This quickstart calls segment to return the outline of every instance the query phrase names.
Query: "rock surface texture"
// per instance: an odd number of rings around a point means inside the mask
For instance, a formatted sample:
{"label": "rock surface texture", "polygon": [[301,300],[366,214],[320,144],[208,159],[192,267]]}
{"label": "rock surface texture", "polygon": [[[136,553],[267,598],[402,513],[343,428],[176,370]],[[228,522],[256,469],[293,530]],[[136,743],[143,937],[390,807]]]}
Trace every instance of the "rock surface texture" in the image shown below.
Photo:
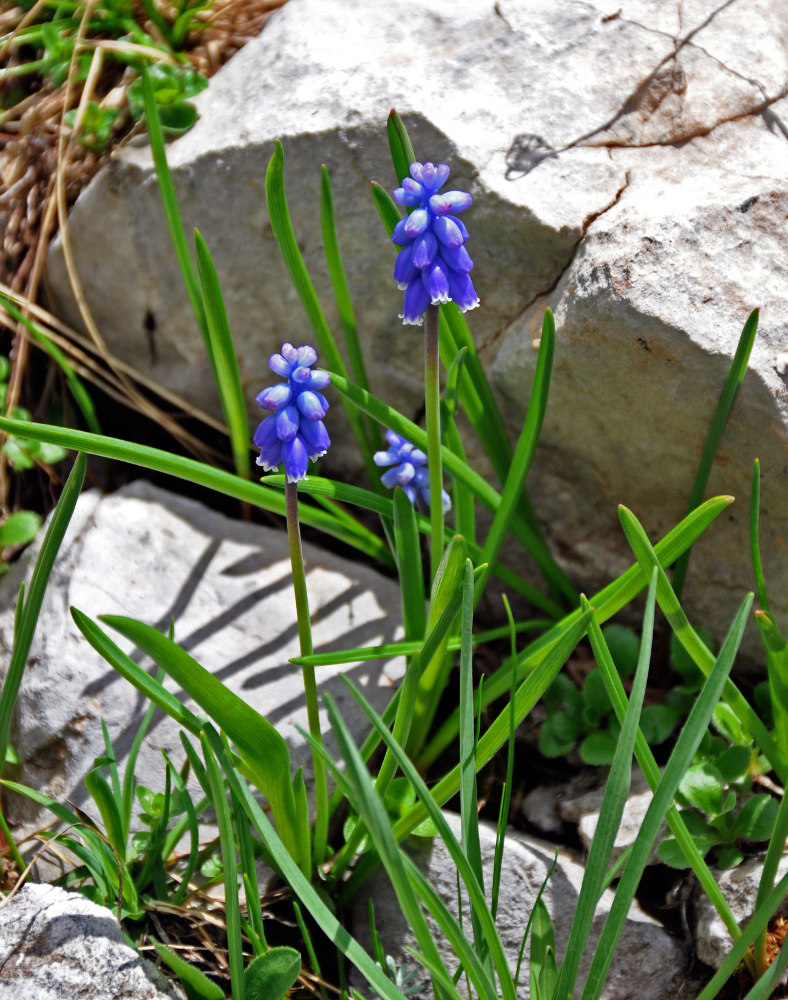
{"label": "rock surface texture", "polygon": [[[687,957],[682,945],[634,903],[626,923],[602,995],[605,1000],[664,1000],[694,996],[693,986],[686,973]],[[510,967],[514,971],[528,917],[555,856],[555,846],[511,831],[507,833],[502,866],[497,924]],[[415,941],[401,914],[383,872],[377,872],[354,900],[354,931],[361,941],[368,925],[367,897],[375,901],[375,922],[385,950],[400,965],[412,966],[414,962],[405,950],[407,946],[415,947]],[[585,868],[565,852],[561,852],[543,895],[554,924],[559,961],[562,959]],[[440,839],[420,841],[413,837],[409,843],[415,860],[444,901],[456,915],[457,869]],[[597,941],[614,896],[608,889],[600,900],[580,970],[579,984],[585,980]],[[489,894],[495,845],[495,829],[482,823],[479,830],[485,883]],[[457,965],[440,932],[435,932],[442,958],[451,974]],[[526,995],[529,978],[528,947],[525,948],[518,995]],[[455,837],[461,837],[460,817],[447,813]],[[463,925],[470,934],[471,921],[467,907],[463,914]]]}
{"label": "rock surface texture", "polygon": [[[401,300],[390,276],[395,252],[384,236],[367,190],[370,178],[394,186],[383,121],[392,105],[404,116],[419,156],[452,164],[451,185],[474,193],[467,220],[481,306],[470,322],[513,433],[520,426],[528,397],[544,307],[554,308],[558,330],[555,366],[542,446],[529,480],[536,506],[570,573],[587,589],[606,582],[629,561],[615,514],[618,502],[631,507],[657,537],[683,515],[702,446],[740,332],[751,308],[762,307],[760,334],[711,478],[710,491],[735,494],[740,500],[695,551],[687,593],[693,615],[721,635],[751,577],[746,539],[746,500],[753,457],[763,463],[762,526],[767,576],[775,596],[788,592],[786,513],[781,500],[788,463],[788,399],[784,355],[788,329],[788,265],[783,247],[788,205],[788,46],[779,6],[760,0],[602,0],[556,4],[547,0],[441,0],[383,5],[375,0],[290,0],[198,99],[201,121],[168,149],[186,229],[198,226],[216,258],[249,398],[267,381],[263,360],[283,339],[310,339],[309,329],[276,249],[265,208],[263,175],[277,136],[284,141],[286,183],[298,239],[333,322],[318,219],[319,163],[326,163],[332,176],[340,239],[375,392],[412,416],[420,407],[417,330],[398,327]],[[147,148],[127,148],[97,177],[72,211],[70,228],[76,263],[90,309],[113,350],[197,403],[213,398],[209,365],[175,265]],[[49,256],[49,278],[61,313],[78,322],[58,242]]]}
{"label": "rock surface texture", "polygon": [[0,908],[0,997],[4,1000],[57,1000],[85,998],[91,1000],[175,1000],[176,994],[167,979],[149,962],[142,958],[124,942],[120,926],[111,912],[80,895],[47,885],[27,884]]}
{"label": "rock surface texture", "polygon": [[[693,924],[692,931],[695,951],[699,960],[714,968],[719,968],[727,956],[732,946],[731,936],[707,896],[696,887],[691,911]],[[763,858],[751,858],[735,868],[716,872],[715,877],[738,923],[743,926],[753,914],[763,866]],[[788,854],[784,854],[779,864],[775,880],[779,881],[788,871]],[[779,909],[777,915],[785,916],[788,911],[788,906],[784,903]]]}
{"label": "rock surface texture", "polygon": [[[290,744],[293,764],[311,772],[311,754],[295,726],[308,728],[301,672],[287,661],[299,652],[286,532],[231,520],[193,501],[139,481],[108,497],[94,491],[81,495],[52,575],[16,707],[11,740],[22,762],[13,777],[54,797],[84,807],[89,801],[82,779],[95,757],[104,753],[100,720],[105,719],[120,765],[125,760],[148,702],[89,646],[72,621],[68,608],[73,605],[93,619],[105,613],[129,615],[166,631],[173,617],[175,639],[199,662],[272,722]],[[372,645],[397,638],[398,588],[371,570],[306,544],[304,551],[315,647]],[[337,674],[347,672],[381,711],[401,674],[401,661],[374,662],[320,670],[318,692],[330,691],[359,738],[368,730]],[[184,758],[176,724],[157,710],[137,762],[138,783],[158,790],[164,786],[163,747],[177,765]],[[13,611],[21,578],[32,566],[34,551],[0,583],[0,649],[11,650]],[[33,820],[32,805],[15,797],[8,802],[11,818],[28,826]],[[113,633],[121,648],[130,646]]]}

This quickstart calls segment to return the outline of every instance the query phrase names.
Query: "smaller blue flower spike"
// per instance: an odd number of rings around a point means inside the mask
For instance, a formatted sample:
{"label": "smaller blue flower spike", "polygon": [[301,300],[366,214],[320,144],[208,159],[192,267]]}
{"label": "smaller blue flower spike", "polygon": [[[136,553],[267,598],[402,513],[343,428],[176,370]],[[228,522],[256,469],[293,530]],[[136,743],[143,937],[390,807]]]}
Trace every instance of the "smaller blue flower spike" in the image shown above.
{"label": "smaller blue flower spike", "polygon": [[[429,510],[430,502],[429,475],[427,463],[427,455],[395,432],[387,429],[385,437],[389,445],[388,451],[378,451],[373,456],[375,464],[379,466],[392,466],[381,477],[382,484],[390,489],[400,486],[414,507],[423,514]],[[444,514],[451,508],[451,501],[446,491],[442,489],[442,499]]]}
{"label": "smaller blue flower spike", "polygon": [[394,276],[399,288],[405,290],[402,318],[404,323],[421,325],[424,313],[429,305],[454,301],[462,312],[475,308],[479,300],[470,277],[473,263],[464,245],[469,237],[468,231],[456,214],[468,208],[472,202],[471,194],[459,191],[438,192],[449,177],[449,166],[442,164],[412,162],[409,175],[393,193],[395,203],[414,210],[395,226],[391,240],[402,248],[395,263]]}
{"label": "smaller blue flower spike", "polygon": [[315,460],[325,454],[331,443],[322,419],[330,405],[320,391],[330,383],[330,374],[324,371],[312,371],[311,367],[317,360],[317,354],[311,346],[294,347],[291,343],[283,343],[280,353],[273,354],[269,360],[269,366],[274,373],[288,380],[265,389],[257,395],[256,402],[264,409],[273,412],[258,425],[253,438],[255,445],[260,448],[260,454],[256,461],[266,471],[275,470],[284,461],[287,482],[298,482],[306,476],[308,460]]}

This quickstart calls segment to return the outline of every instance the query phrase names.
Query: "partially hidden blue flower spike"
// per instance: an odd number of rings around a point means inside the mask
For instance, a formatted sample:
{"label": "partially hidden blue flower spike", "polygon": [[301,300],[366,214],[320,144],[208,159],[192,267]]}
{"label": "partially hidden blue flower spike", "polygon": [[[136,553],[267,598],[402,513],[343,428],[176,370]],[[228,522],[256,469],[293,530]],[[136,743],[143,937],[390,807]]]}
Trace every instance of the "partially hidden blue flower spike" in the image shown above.
{"label": "partially hidden blue flower spike", "polygon": [[253,437],[255,445],[260,448],[260,454],[256,461],[266,471],[274,471],[284,461],[287,482],[298,482],[306,476],[308,461],[313,461],[325,454],[331,444],[323,420],[330,405],[320,391],[330,383],[330,374],[324,371],[312,371],[311,367],[317,360],[317,354],[311,346],[294,347],[291,343],[284,343],[280,351],[269,358],[269,366],[274,373],[288,380],[262,390],[255,399],[263,409],[273,411],[258,426]]}
{"label": "partially hidden blue flower spike", "polygon": [[[390,489],[400,486],[414,507],[422,513],[427,513],[430,505],[429,475],[427,463],[427,455],[395,432],[387,430],[385,436],[389,446],[389,450],[376,452],[373,457],[375,464],[379,466],[391,466],[381,477],[382,484]],[[442,501],[444,514],[451,508],[451,501],[446,491],[442,489]]]}
{"label": "partially hidden blue flower spike", "polygon": [[392,194],[396,203],[413,210],[397,224],[392,235],[392,241],[402,248],[395,263],[394,276],[399,288],[405,291],[402,319],[404,323],[421,325],[424,313],[429,305],[455,301],[463,313],[478,306],[479,300],[469,274],[474,265],[464,245],[469,237],[468,231],[456,214],[468,208],[472,202],[471,194],[460,191],[439,192],[450,173],[448,165],[415,162],[410,165],[410,174]]}

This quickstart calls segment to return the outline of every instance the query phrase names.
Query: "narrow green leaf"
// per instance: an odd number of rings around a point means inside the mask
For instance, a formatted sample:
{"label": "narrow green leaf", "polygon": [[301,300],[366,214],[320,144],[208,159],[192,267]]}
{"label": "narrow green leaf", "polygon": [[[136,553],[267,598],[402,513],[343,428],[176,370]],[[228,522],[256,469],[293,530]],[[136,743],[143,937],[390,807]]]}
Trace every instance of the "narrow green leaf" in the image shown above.
{"label": "narrow green leaf", "polygon": [[356,940],[349,935],[294,861],[261,807],[233,767],[216,731],[206,727],[206,734],[221,765],[231,790],[243,807],[250,821],[255,828],[286,883],[310,913],[330,942],[357,967],[383,1000],[405,1000],[404,996],[393,984]]}
{"label": "narrow green leaf", "polygon": [[[137,466],[161,472],[210,489],[280,515],[285,516],[285,497],[280,491],[262,487],[223,470],[217,469],[198,461],[144,445],[131,443],[118,439],[50,425],[35,424],[0,417],[0,431],[58,444],[64,447],[130,463]],[[299,504],[299,517],[302,523],[317,527],[388,566],[393,566],[393,559],[387,546],[375,535],[359,523],[357,529],[349,532],[344,521],[339,521],[325,511],[305,504]]]}
{"label": "narrow green leaf", "polygon": [[170,675],[189,694],[236,745],[255,784],[268,799],[283,839],[306,873],[311,870],[311,862],[298,835],[297,815],[290,770],[290,756],[287,742],[269,722],[176,644],[152,627],[126,617],[109,615],[100,617],[102,621],[134,643]]}
{"label": "narrow green leaf", "polygon": [[648,675],[653,635],[657,580],[656,567],[651,576],[644,615],[640,652],[632,690],[606,785],[596,830],[592,842],[566,948],[566,955],[558,977],[556,996],[573,996],[581,961],[611,858],[630,788],[633,753]]}
{"label": "narrow green leaf", "polygon": [[61,544],[78,499],[84,479],[86,467],[86,456],[79,453],[53,513],[34,567],[23,608],[17,619],[10,661],[0,696],[0,770],[6,760],[12,715],[30,650],[37,621],[50,575]]}
{"label": "narrow green leaf", "polygon": [[548,308],[545,313],[539,351],[527,414],[504,485],[500,503],[495,513],[482,553],[482,562],[488,563],[488,568],[476,585],[475,599],[477,604],[483,593],[493,562],[497,557],[510,527],[510,522],[522,494],[541,430],[547,405],[555,344],[555,326],[552,311]]}
{"label": "narrow green leaf", "polygon": [[152,938],[151,940],[159,956],[172,970],[179,978],[187,993],[188,1000],[225,1000],[223,991],[197,968],[183,959],[175,952],[171,950],[157,940]]}
{"label": "narrow green leaf", "polygon": [[[668,566],[685,550],[732,501],[733,497],[719,497],[707,501],[685,518],[660,541],[654,549],[663,565]],[[639,564],[635,564],[590,599],[597,621],[602,623],[615,614],[633,599],[647,583],[648,577]],[[518,665],[518,680],[537,666],[565,629],[577,620],[582,612],[578,608],[532,643],[520,654]],[[428,766],[457,736],[457,716],[455,712],[443,723],[420,758],[421,766]],[[482,708],[502,696],[508,688],[510,678],[508,669],[503,666],[485,680]],[[648,565],[648,575],[652,571]]]}
{"label": "narrow green leaf", "polygon": [[[689,500],[688,513],[697,507],[702,501],[715,456],[740,385],[744,377],[758,326],[759,310],[755,308],[748,318],[743,329],[711,424]],[[673,577],[673,585],[676,595],[680,598],[688,567],[691,549],[687,549],[681,558],[677,561]]]}
{"label": "narrow green leaf", "polygon": [[200,736],[203,757],[205,761],[212,801],[219,831],[220,851],[224,876],[224,904],[228,954],[233,1000],[246,1000],[238,889],[237,861],[232,819],[224,783],[218,764],[204,730]]}
{"label": "narrow green leaf", "polygon": [[206,244],[200,233],[194,230],[195,247],[202,300],[206,322],[210,358],[224,416],[228,426],[236,473],[247,480],[251,474],[248,420],[238,364],[220,285],[213,260]]}
{"label": "narrow green leaf", "polygon": [[759,531],[760,491],[760,461],[756,458],[753,465],[753,474],[751,492],[750,515],[750,538],[751,556],[758,600],[762,610],[770,611],[760,550]]}
{"label": "narrow green leaf", "polygon": [[[658,602],[676,636],[703,674],[708,677],[714,662],[713,655],[689,622],[669,581],[658,556],[651,544],[645,531],[631,511],[621,505],[619,512],[620,519],[629,543],[643,569],[648,573],[656,565],[659,571],[658,590]],[[760,719],[733,682],[727,680],[723,695],[723,699],[769,760],[782,781],[788,780],[788,761],[778,748],[777,744]]]}
{"label": "narrow green leaf", "polygon": [[393,493],[394,530],[397,564],[399,576],[404,628],[406,639],[419,640],[424,636],[426,625],[426,601],[420,543],[415,510],[403,490],[398,488]]}
{"label": "narrow green leaf", "polygon": [[100,812],[106,834],[110,843],[121,859],[126,860],[126,845],[120,808],[109,784],[100,769],[102,765],[98,765],[87,772],[84,778],[85,786]]}
{"label": "narrow green leaf", "polygon": [[143,68],[142,75],[145,117],[164,212],[170,236],[187,293],[196,319],[204,340],[208,357],[212,357],[207,324],[197,279],[189,252],[171,173],[168,165],[153,81],[148,70]]}
{"label": "narrow green leaf", "polygon": [[387,132],[397,185],[401,183],[402,179],[410,176],[409,167],[417,159],[405,125],[398,113],[392,108],[387,120]]}
{"label": "narrow green leaf", "polygon": [[751,594],[742,602],[720,652],[692,708],[642,822],[628,862],[619,882],[614,900],[596,949],[582,995],[582,1000],[598,1000],[634,895],[660,827],[676,793],[679,782],[689,766],[707,728],[715,707],[719,700],[731,669],[746,625],[753,598]]}

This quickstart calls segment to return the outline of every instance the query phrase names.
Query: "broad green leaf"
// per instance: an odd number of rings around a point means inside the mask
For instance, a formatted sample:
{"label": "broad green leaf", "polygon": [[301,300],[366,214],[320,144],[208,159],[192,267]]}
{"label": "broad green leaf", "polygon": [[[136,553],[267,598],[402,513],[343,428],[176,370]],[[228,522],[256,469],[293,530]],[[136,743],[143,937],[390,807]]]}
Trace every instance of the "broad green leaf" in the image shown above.
{"label": "broad green leaf", "polygon": [[301,970],[301,954],[293,948],[285,946],[277,946],[269,949],[266,953],[255,958],[247,967],[244,975],[247,1000],[282,1000],[297,980]]}
{"label": "broad green leaf", "polygon": [[772,796],[764,794],[756,794],[747,799],[734,820],[732,832],[734,837],[754,841],[761,841],[770,839],[774,831],[779,807],[777,801]]}
{"label": "broad green leaf", "polygon": [[42,523],[40,515],[32,511],[18,511],[10,514],[0,526],[0,548],[27,544],[37,535]]}

